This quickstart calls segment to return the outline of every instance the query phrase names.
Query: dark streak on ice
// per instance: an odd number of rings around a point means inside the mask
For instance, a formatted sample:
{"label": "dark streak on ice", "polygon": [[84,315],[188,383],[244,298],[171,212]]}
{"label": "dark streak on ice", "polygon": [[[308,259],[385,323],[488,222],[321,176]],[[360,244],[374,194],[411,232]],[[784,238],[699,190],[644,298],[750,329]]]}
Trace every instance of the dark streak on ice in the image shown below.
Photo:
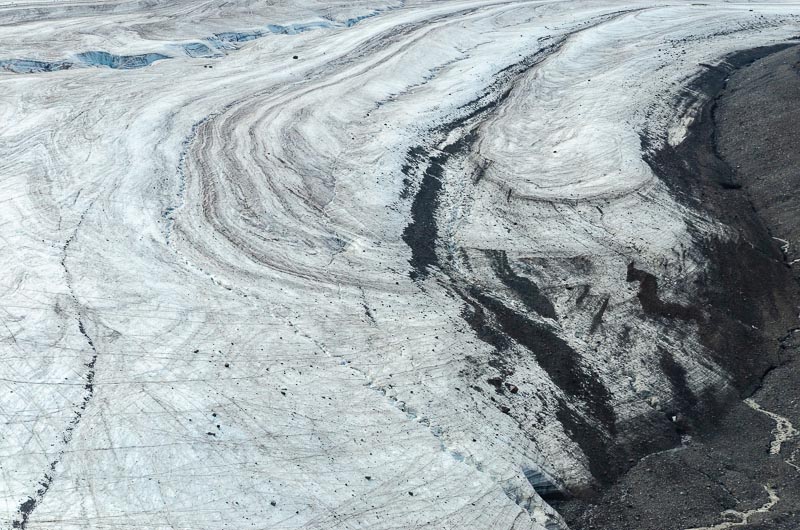
{"label": "dark streak on ice", "polygon": [[596,372],[590,368],[582,366],[580,355],[545,324],[537,322],[510,308],[495,298],[473,288],[471,295],[482,305],[492,312],[503,332],[534,354],[537,362],[548,374],[552,381],[567,395],[584,404],[592,418],[600,422],[610,433],[614,432],[615,414],[610,404],[610,396],[608,390],[602,385]]}
{"label": "dark streak on ice", "polygon": [[401,171],[404,175],[403,182],[403,187],[400,194],[400,199],[406,199],[410,197],[412,193],[413,182],[412,181],[412,174],[415,167],[419,164],[426,154],[425,150],[421,147],[417,146],[410,149],[408,152],[406,159],[406,163],[402,166]]}
{"label": "dark streak on ice", "polygon": [[677,406],[679,411],[688,412],[695,411],[698,403],[697,397],[690,387],[687,377],[687,373],[684,367],[678,363],[673,354],[666,349],[662,349],[659,364],[662,371],[670,382],[672,386]]}
{"label": "dark streak on ice", "polygon": [[[95,367],[98,355],[91,338],[85,330],[83,323],[80,319],[78,325],[80,333],[85,337],[93,353],[89,361],[83,365],[87,369],[84,386],[85,392],[81,402],[61,436],[62,443],[65,448],[71,441],[75,430],[80,422],[85,411],[94,395],[94,389]],[[52,484],[57,466],[63,457],[64,447],[57,455],[55,459],[50,462],[48,470],[40,481],[35,496],[28,497],[18,508],[19,517],[12,522],[13,528],[25,529],[32,513],[38,504],[44,497]]]}
{"label": "dark streak on ice", "polygon": [[[410,276],[414,281],[426,278],[429,272],[429,268],[440,265],[436,249],[436,244],[438,240],[438,230],[436,215],[439,205],[439,195],[442,189],[442,176],[445,165],[451,157],[457,154],[468,152],[476,139],[475,132],[470,132],[455,142],[437,150],[437,154],[430,158],[421,183],[413,201],[411,211],[412,220],[405,229],[402,236],[404,241],[412,249],[412,256],[409,262],[412,266]],[[413,156],[413,148],[409,153],[409,157]]]}
{"label": "dark streak on ice", "polygon": [[471,296],[492,314],[502,332],[532,353],[538,365],[545,371],[556,386],[569,398],[571,403],[586,411],[589,422],[563,404],[559,413],[577,435],[575,440],[590,459],[590,468],[594,476],[602,479],[610,473],[604,462],[609,458],[608,441],[616,432],[616,416],[611,403],[611,396],[594,370],[583,365],[580,355],[562,339],[546,324],[537,322],[510,308],[497,299],[472,288]]}
{"label": "dark streak on ice", "polygon": [[693,320],[700,322],[703,320],[703,315],[699,308],[695,306],[686,306],[676,303],[664,301],[660,299],[658,291],[658,281],[654,275],[645,271],[636,268],[632,261],[628,266],[626,280],[629,282],[639,281],[639,289],[638,298],[644,312],[650,315],[676,319],[688,321]]}
{"label": "dark streak on ice", "polygon": [[529,310],[547,318],[555,319],[557,318],[554,307],[548,298],[542,294],[537,285],[527,278],[518,275],[514,272],[509,263],[505,251],[500,250],[488,251],[492,259],[492,268],[500,280],[513,291]]}
{"label": "dark streak on ice", "polygon": [[599,309],[595,315],[594,315],[590,329],[590,333],[594,333],[599,327],[602,323],[604,314],[607,309],[609,302],[610,298],[611,297],[607,295],[604,299]]}
{"label": "dark streak on ice", "polygon": [[443,154],[430,159],[428,167],[425,171],[419,190],[415,196],[411,210],[412,220],[405,229],[402,236],[405,243],[411,248],[412,256],[409,262],[412,267],[410,277],[414,280],[424,279],[428,273],[428,268],[438,264],[438,258],[436,252],[436,243],[438,236],[438,230],[435,217],[439,204],[439,193],[442,188],[441,179],[443,162],[447,161],[447,156]]}
{"label": "dark streak on ice", "polygon": [[88,210],[91,206],[83,212],[73,234],[67,240],[63,246],[61,264],[64,271],[70,294],[77,309],[77,324],[78,330],[85,339],[92,353],[89,359],[84,365],[86,372],[84,376],[84,395],[74,414],[61,435],[61,447],[55,457],[50,463],[39,484],[34,496],[30,496],[18,506],[18,516],[12,523],[12,527],[23,530],[27,527],[30,517],[38,504],[45,496],[52,484],[57,466],[62,458],[67,446],[69,445],[86,409],[94,396],[94,384],[98,354],[93,340],[86,330],[81,314],[80,305],[72,287],[71,274],[66,263],[67,251],[74,240]]}
{"label": "dark streak on ice", "polygon": [[470,326],[474,332],[477,338],[495,348],[498,352],[502,352],[510,347],[511,342],[507,336],[489,323],[489,319],[486,310],[479,304],[466,295],[461,294],[466,304],[461,316]]}

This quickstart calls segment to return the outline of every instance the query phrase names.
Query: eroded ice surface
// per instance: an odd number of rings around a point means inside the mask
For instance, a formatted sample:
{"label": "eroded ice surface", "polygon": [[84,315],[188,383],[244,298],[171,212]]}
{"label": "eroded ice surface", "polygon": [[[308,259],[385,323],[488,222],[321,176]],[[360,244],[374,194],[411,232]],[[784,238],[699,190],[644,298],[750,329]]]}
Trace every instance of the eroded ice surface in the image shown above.
{"label": "eroded ice surface", "polygon": [[[500,1],[212,2],[0,2],[0,256],[2,312],[0,517],[6,525],[29,528],[561,528],[560,519],[537,494],[591,483],[593,439],[608,448],[625,427],[672,399],[675,388],[659,367],[666,349],[691,390],[725,386],[728,375],[698,352],[693,323],[676,332],[638,318],[637,284],[625,280],[629,262],[658,272],[663,295],[703,265],[686,228],[719,233],[719,227],[677,204],[641,158],[641,133],[662,142],[680,139],[688,119],[671,105],[687,79],[733,50],[781,42],[796,35],[800,6],[790,2],[704,3]],[[70,63],[138,68],[61,68]]]}

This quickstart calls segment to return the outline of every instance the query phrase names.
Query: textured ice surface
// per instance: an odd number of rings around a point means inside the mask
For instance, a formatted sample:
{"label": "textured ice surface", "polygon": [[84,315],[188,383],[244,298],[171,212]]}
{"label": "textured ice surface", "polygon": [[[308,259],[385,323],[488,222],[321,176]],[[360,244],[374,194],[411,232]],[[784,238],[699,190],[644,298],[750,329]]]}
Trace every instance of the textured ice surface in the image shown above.
{"label": "textured ice surface", "polygon": [[[2,327],[0,517],[6,525],[28,528],[559,528],[563,524],[537,493],[588,485],[593,468],[579,430],[605,442],[671,400],[675,389],[660,368],[661,351],[669,349],[692,390],[724,386],[728,376],[702,354],[692,323],[676,331],[639,318],[638,285],[625,280],[630,261],[658,275],[663,299],[704,267],[687,230],[721,230],[676,203],[641,158],[640,133],[664,142],[680,138],[688,120],[671,105],[686,80],[733,50],[779,42],[796,35],[800,5],[770,2],[655,5],[651,2],[364,1],[360,2],[29,2],[0,2],[0,214]],[[65,68],[68,61],[113,68]]]}

